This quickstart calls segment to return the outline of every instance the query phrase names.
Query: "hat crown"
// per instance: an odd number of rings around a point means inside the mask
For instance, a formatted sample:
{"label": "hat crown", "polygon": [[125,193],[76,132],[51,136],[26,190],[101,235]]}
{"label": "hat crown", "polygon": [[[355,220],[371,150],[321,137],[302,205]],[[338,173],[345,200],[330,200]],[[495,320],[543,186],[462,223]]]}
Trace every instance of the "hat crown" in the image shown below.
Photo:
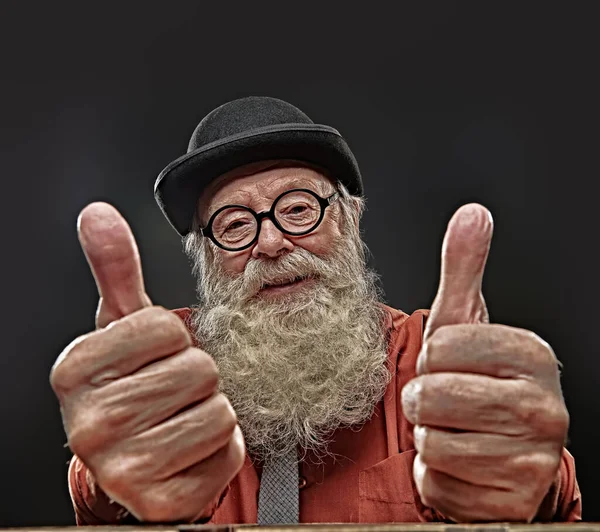
{"label": "hat crown", "polygon": [[188,153],[207,144],[254,129],[269,126],[294,123],[305,124],[314,124],[312,120],[298,108],[280,99],[268,97],[245,97],[226,103],[215,109],[203,118],[194,131],[188,145]]}
{"label": "hat crown", "polygon": [[290,159],[304,161],[326,169],[328,174],[347,187],[350,194],[363,195],[362,179],[356,160],[345,140],[335,128],[320,124],[316,124],[301,110],[282,100],[270,97],[250,96],[225,103],[205,116],[195,129],[189,142],[187,153],[177,158],[162,170],[155,183],[154,190],[155,198],[164,215],[179,234],[184,237],[191,231],[198,206],[197,201],[206,187],[215,179],[234,168],[258,161],[278,159]]}

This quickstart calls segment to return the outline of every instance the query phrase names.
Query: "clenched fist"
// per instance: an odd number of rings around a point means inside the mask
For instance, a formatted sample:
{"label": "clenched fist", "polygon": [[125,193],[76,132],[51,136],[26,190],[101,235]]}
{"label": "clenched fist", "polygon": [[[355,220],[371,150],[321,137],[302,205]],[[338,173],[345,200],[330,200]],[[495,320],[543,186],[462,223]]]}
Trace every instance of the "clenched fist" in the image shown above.
{"label": "clenched fist", "polygon": [[193,347],[189,334],[180,318],[163,308],[152,306],[145,292],[138,250],[128,225],[116,210],[107,204],[95,203],[85,208],[79,218],[79,238],[97,283],[100,299],[96,320],[97,330],[76,339],[60,355],[51,372],[51,384],[59,400],[65,429],[71,450],[85,463],[101,489],[140,520],[150,522],[194,521],[204,517],[210,503],[219,496],[244,463],[245,449],[235,414],[227,399],[217,391],[218,377],[216,366],[208,354]]}
{"label": "clenched fist", "polygon": [[423,348],[418,359],[417,376],[402,389],[403,412],[414,426],[414,437],[417,453],[413,473],[416,485],[423,502],[456,521],[532,521],[557,474],[570,419],[562,395],[556,358],[549,345],[531,332],[506,326],[489,324],[487,309],[481,293],[482,278],[492,236],[492,220],[488,211],[479,205],[471,204],[460,208],[450,222],[443,244],[440,286],[425,330]]}

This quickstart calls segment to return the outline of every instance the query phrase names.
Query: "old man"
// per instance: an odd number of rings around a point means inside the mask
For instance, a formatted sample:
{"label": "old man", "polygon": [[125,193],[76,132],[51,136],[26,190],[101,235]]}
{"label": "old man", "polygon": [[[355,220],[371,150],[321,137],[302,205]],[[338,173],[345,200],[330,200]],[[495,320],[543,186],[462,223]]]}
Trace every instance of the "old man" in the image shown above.
{"label": "old man", "polygon": [[490,323],[480,287],[492,234],[492,217],[482,205],[466,204],[450,220],[443,244],[440,286],[430,311],[418,311],[410,315],[382,304],[373,273],[367,268],[359,224],[364,202],[362,180],[356,160],[338,130],[314,123],[296,107],[275,98],[249,97],[224,104],[207,115],[195,129],[187,153],[167,166],[156,181],[155,196],[166,218],[182,238],[197,277],[198,304],[175,312],[154,305],[146,295],[136,243],[126,222],[112,206],[98,202],[85,207],[79,218],[79,237],[100,291],[96,330],[74,340],[58,358],[51,375],[73,456],[69,470],[69,485],[78,524],[183,523],[230,523],[570,521],[581,519],[581,501],[572,457],[564,447],[569,421],[561,391],[557,361],[550,346],[531,331]]}

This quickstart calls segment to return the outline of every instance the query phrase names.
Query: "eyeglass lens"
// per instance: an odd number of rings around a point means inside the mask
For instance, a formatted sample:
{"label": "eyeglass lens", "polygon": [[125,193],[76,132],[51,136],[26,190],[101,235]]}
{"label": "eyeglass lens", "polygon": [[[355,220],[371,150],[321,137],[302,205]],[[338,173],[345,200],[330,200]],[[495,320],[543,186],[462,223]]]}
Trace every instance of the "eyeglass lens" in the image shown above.
{"label": "eyeglass lens", "polygon": [[[310,231],[319,222],[321,214],[321,207],[318,199],[305,191],[291,191],[279,198],[273,209],[275,218],[283,230],[291,234],[300,234]],[[246,246],[255,239],[259,228],[257,220],[252,211],[246,208],[232,206],[221,211],[214,219],[212,225],[212,232],[215,239],[222,245],[228,248],[236,248]]]}

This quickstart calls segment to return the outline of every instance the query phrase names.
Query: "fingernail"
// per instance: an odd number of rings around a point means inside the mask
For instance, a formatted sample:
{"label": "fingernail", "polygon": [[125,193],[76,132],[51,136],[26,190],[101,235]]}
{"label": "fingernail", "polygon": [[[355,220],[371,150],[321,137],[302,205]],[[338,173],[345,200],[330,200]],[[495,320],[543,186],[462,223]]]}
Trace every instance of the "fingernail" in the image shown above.
{"label": "fingernail", "polygon": [[425,426],[421,425],[416,425],[413,430],[413,436],[415,448],[418,452],[420,452],[426,436],[426,430]]}
{"label": "fingernail", "polygon": [[419,379],[413,379],[404,386],[402,390],[402,404],[404,415],[411,423],[416,424],[418,423],[419,398],[422,386]]}
{"label": "fingernail", "polygon": [[421,350],[417,358],[416,369],[416,375],[420,375],[428,371],[427,364],[427,344],[425,341],[422,346]]}
{"label": "fingernail", "polygon": [[461,206],[456,213],[455,223],[465,229],[470,229],[487,236],[493,227],[493,219],[490,211],[481,205],[474,203]]}

